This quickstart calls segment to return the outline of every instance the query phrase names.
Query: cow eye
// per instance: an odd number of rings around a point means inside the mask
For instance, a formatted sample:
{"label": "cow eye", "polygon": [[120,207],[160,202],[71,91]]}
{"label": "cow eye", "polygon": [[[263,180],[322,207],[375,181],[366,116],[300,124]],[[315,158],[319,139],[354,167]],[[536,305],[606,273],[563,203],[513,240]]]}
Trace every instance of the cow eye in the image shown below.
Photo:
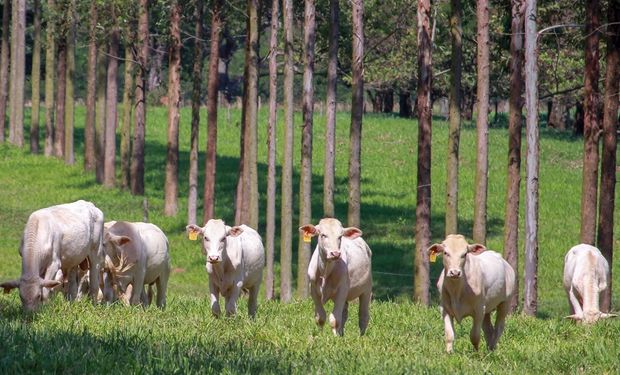
{"label": "cow eye", "polygon": [[327,236],[326,234],[321,234],[320,237],[324,239],[328,237]]}
{"label": "cow eye", "polygon": [[444,256],[445,256],[449,257],[450,255],[447,251],[443,251]]}
{"label": "cow eye", "polygon": [[461,258],[465,258],[465,257],[467,253],[463,253],[461,256]]}
{"label": "cow eye", "polygon": [[204,237],[204,242],[209,242],[210,241],[208,237]]}

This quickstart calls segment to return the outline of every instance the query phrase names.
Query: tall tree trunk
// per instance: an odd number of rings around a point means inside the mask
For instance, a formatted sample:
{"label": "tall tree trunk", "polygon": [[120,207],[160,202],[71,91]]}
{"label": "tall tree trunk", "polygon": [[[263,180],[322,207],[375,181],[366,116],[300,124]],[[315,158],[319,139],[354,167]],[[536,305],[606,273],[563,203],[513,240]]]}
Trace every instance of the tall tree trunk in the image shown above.
{"label": "tall tree trunk", "polygon": [[361,153],[362,131],[362,122],[364,102],[363,61],[364,51],[363,15],[364,11],[363,0],[352,0],[352,93],[351,116],[349,152],[349,168],[348,185],[349,189],[348,198],[348,226],[360,227],[361,195],[361,188],[360,184],[361,176]]}
{"label": "tall tree trunk", "polygon": [[[39,153],[39,141],[40,95],[41,48],[41,13],[40,0],[34,0],[33,15],[34,19],[33,32],[32,69],[31,76],[32,91],[31,100],[31,116],[30,139],[30,151],[33,153]],[[6,0],[5,5],[9,2]]]}
{"label": "tall tree trunk", "polygon": [[196,224],[197,210],[198,182],[198,158],[199,138],[200,116],[201,93],[203,60],[203,47],[202,49],[203,29],[202,25],[203,19],[203,0],[197,0],[194,2],[195,10],[195,31],[196,37],[194,45],[194,57],[192,75],[193,79],[192,96],[192,109],[191,126],[190,145],[189,176],[188,181],[189,185],[188,192],[188,224]]}
{"label": "tall tree trunk", "polygon": [[521,121],[523,102],[522,98],[523,88],[523,35],[525,0],[512,0],[512,7],[511,39],[510,50],[511,57],[510,64],[510,106],[508,152],[508,166],[505,210],[504,241],[504,257],[513,268],[517,276],[515,280],[516,286],[516,292],[510,302],[510,309],[513,313],[517,309],[519,298],[518,232],[519,218],[521,147],[522,119]]}
{"label": "tall tree trunk", "polygon": [[[312,219],[311,211],[312,181],[312,157],[314,88],[313,83],[315,56],[315,41],[316,21],[315,4],[314,0],[306,0],[304,14],[304,63],[303,86],[303,118],[301,146],[300,197],[300,209],[299,220],[300,226],[310,223]],[[298,251],[298,268],[297,289],[299,298],[308,298],[308,277],[307,272],[311,250],[310,243],[305,242],[300,235]]]}
{"label": "tall tree trunk", "polygon": [[462,68],[463,53],[462,48],[462,7],[461,0],[451,0],[450,32],[451,36],[451,76],[449,100],[449,126],[447,166],[446,197],[445,235],[458,233],[458,178],[461,112],[461,90]]}
{"label": "tall tree trunk", "polygon": [[524,299],[524,306],[523,311],[526,315],[535,316],[537,311],[537,282],[538,260],[538,192],[539,157],[538,101],[537,34],[537,9],[536,0],[526,0],[525,17],[525,85],[526,125],[526,181],[525,226]]}
{"label": "tall tree trunk", "polygon": [[284,98],[284,137],[282,158],[281,197],[281,228],[280,251],[280,300],[286,303],[291,301],[292,295],[292,249],[293,245],[292,236],[293,204],[293,179],[294,115],[294,95],[293,91],[294,79],[294,71],[293,48],[294,41],[293,26],[293,0],[283,0],[283,22],[284,44],[285,61],[283,74],[284,78],[283,86]]}
{"label": "tall tree trunk", "polygon": [[103,185],[110,188],[115,186],[116,169],[115,166],[116,144],[115,136],[118,119],[117,111],[118,87],[117,81],[118,73],[119,39],[119,29],[117,24],[114,6],[112,4],[111,9],[111,15],[113,24],[109,42],[106,91],[106,109],[105,134],[104,163],[104,176]]}
{"label": "tall tree trunk", "polygon": [[124,190],[130,188],[130,167],[131,145],[131,125],[132,115],[134,86],[133,77],[134,76],[133,49],[129,41],[125,41],[125,64],[124,79],[123,102],[123,118],[121,127],[120,148],[121,185]]}
{"label": "tall tree trunk", "polygon": [[476,125],[477,129],[477,148],[475,190],[473,236],[473,241],[482,244],[486,244],[487,199],[488,175],[488,122],[489,100],[489,76],[490,72],[489,63],[489,4],[488,0],[477,0],[476,11],[477,15],[477,110],[478,108]]}
{"label": "tall tree trunk", "polygon": [[417,38],[418,46],[418,77],[417,106],[419,115],[417,177],[415,240],[416,251],[415,255],[414,284],[414,300],[425,305],[429,305],[429,288],[430,284],[429,271],[429,260],[426,251],[430,245],[431,235],[431,149],[432,127],[431,97],[432,74],[431,25],[430,21],[431,11],[430,0],[418,0],[417,16],[418,30]]}
{"label": "tall tree trunk", "polygon": [[138,32],[138,54],[137,59],[139,64],[136,79],[135,110],[135,121],[133,142],[131,172],[131,192],[135,195],[144,195],[144,156],[145,134],[146,108],[146,75],[148,58],[149,44],[148,15],[148,0],[140,0],[139,9]]}
{"label": "tall tree trunk", "polygon": [[97,0],[91,0],[89,14],[90,14],[89,25],[89,35],[87,61],[87,78],[86,101],[86,116],[84,130],[84,170],[89,171],[94,170],[96,165],[95,146],[96,97],[97,79],[97,33]]}
{"label": "tall tree trunk", "polygon": [[584,140],[583,163],[582,195],[581,204],[581,230],[580,237],[582,243],[595,245],[596,229],[598,168],[599,160],[598,148],[600,133],[600,122],[598,111],[600,101],[598,83],[600,73],[599,58],[599,48],[600,4],[598,0],[587,0],[586,5],[586,25],[584,95]]}
{"label": "tall tree trunk", "polygon": [[45,76],[45,105],[46,109],[45,120],[45,138],[44,153],[47,157],[54,155],[54,111],[55,107],[54,98],[54,88],[55,68],[56,64],[55,57],[56,53],[55,36],[55,30],[56,28],[54,16],[55,8],[55,0],[47,0],[46,25],[46,37]]}
{"label": "tall tree trunk", "polygon": [[339,0],[330,0],[329,52],[328,69],[327,75],[326,112],[325,143],[323,201],[323,215],[326,217],[335,217],[334,201],[335,179],[335,141],[336,119],[336,108],[337,80],[338,78],[337,69],[339,27]]}
{"label": "tall tree trunk", "polygon": [[278,44],[279,6],[279,0],[272,0],[271,25],[270,46],[269,63],[269,110],[267,160],[268,167],[267,186],[266,225],[266,267],[265,288],[266,300],[274,300],[274,269],[276,197],[276,144],[277,98],[277,66]]}
{"label": "tall tree trunk", "polygon": [[54,150],[55,156],[61,159],[64,159],[65,151],[65,113],[66,81],[66,64],[67,48],[64,36],[60,36],[60,42],[58,45],[57,72],[56,103],[56,108],[55,113],[56,117],[55,121],[54,142]]}
{"label": "tall tree trunk", "polygon": [[74,116],[75,100],[74,96],[75,60],[75,30],[76,10],[75,0],[70,0],[67,11],[70,18],[66,38],[67,53],[66,64],[66,84],[65,107],[65,136],[64,143],[65,151],[64,158],[66,164],[71,165],[75,164],[74,145]]}
{"label": "tall tree trunk", "polygon": [[[608,7],[608,17],[607,21],[610,25],[608,31],[607,41],[606,72],[603,123],[603,146],[601,166],[601,175],[599,207],[598,247],[608,261],[610,268],[610,276],[613,269],[614,219],[616,175],[616,152],[617,148],[618,108],[620,92],[620,0],[610,0]],[[608,287],[602,297],[601,309],[606,312],[610,311],[612,303],[612,277],[610,277]]]}
{"label": "tall tree trunk", "polygon": [[9,39],[9,31],[11,8],[11,1],[6,1],[3,7],[2,28],[2,32],[0,50],[0,143],[5,142],[6,114],[8,94],[9,78],[9,50],[10,46]]}
{"label": "tall tree trunk", "polygon": [[212,5],[211,12],[212,17],[211,28],[209,68],[208,84],[207,89],[207,141],[205,167],[204,200],[204,223],[214,217],[215,193],[216,164],[217,136],[217,121],[219,77],[218,66],[219,68],[219,49],[222,24],[222,0],[215,0]]}
{"label": "tall tree trunk", "polygon": [[180,27],[180,15],[181,11],[179,1],[175,0],[171,7],[170,22],[170,36],[169,61],[168,102],[168,140],[166,170],[164,214],[167,216],[173,216],[177,214],[178,210],[178,184],[179,152],[179,128],[180,86],[180,64],[181,50]]}
{"label": "tall tree trunk", "polygon": [[11,86],[10,105],[11,111],[10,115],[9,142],[19,147],[23,147],[24,138],[23,131],[24,103],[25,65],[25,39],[26,7],[26,0],[13,0],[12,38],[11,55]]}
{"label": "tall tree trunk", "polygon": [[105,46],[100,46],[101,50],[97,55],[96,70],[96,111],[95,134],[95,167],[96,181],[102,185],[104,178],[104,165],[105,159],[104,155],[106,143],[105,133],[106,121],[106,103],[107,67],[108,59],[105,53],[103,51]]}

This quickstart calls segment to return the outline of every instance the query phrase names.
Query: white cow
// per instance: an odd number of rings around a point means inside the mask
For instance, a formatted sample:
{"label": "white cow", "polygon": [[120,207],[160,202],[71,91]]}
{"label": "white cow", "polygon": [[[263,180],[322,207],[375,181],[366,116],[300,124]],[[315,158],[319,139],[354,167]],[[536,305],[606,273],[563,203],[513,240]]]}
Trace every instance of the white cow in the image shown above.
{"label": "white cow", "polygon": [[[152,223],[116,221],[105,224],[104,247],[106,255],[106,271],[109,275],[112,286],[123,301],[128,304],[135,305],[141,303],[145,306],[149,305],[152,299],[151,285],[155,284],[157,288],[157,307],[165,308],[167,285],[171,269],[170,262],[168,240],[160,228]],[[144,285],[148,285],[148,294],[144,293]],[[104,288],[104,296],[108,292]]]}
{"label": "white cow", "polygon": [[[482,326],[488,350],[494,350],[503,331],[511,297],[516,291],[514,270],[502,257],[499,253],[487,250],[485,246],[478,244],[468,244],[463,236],[451,234],[442,243],[432,245],[428,250],[432,261],[436,255],[443,255],[443,261],[444,269],[441,274],[437,286],[441,296],[441,311],[444,322],[446,349],[449,353],[453,351],[454,334],[453,319],[460,323],[463,318],[469,316],[473,317],[473,324],[470,334],[470,338],[474,348],[478,350],[480,338],[480,330]],[[491,322],[491,313],[496,310],[495,328]]]}
{"label": "white cow", "polygon": [[310,224],[299,227],[305,236],[319,236],[317,245],[312,255],[308,269],[311,295],[313,299],[315,308],[315,321],[321,327],[325,324],[326,316],[324,305],[329,299],[334,302],[333,310],[329,317],[330,325],[334,334],[340,336],[344,335],[344,325],[348,316],[348,302],[359,297],[359,321],[360,335],[364,334],[369,321],[369,308],[372,294],[371,251],[368,245],[361,237],[362,231],[354,227],[343,228],[341,222],[332,218],[324,218],[315,226]]}
{"label": "white cow", "polygon": [[609,287],[608,282],[610,275],[608,262],[597,248],[587,244],[580,244],[571,248],[567,253],[565,257],[563,280],[563,284],[566,291],[571,309],[572,315],[567,317],[587,324],[596,322],[597,320],[617,316],[613,314],[604,313],[600,311],[600,300],[604,291]]}
{"label": "white cow", "polygon": [[[41,302],[49,298],[50,290],[56,286],[60,285],[69,274],[88,258],[90,270],[90,285],[99,285],[99,272],[103,262],[102,239],[104,216],[102,212],[90,202],[80,200],[72,203],[53,206],[35,211],[30,215],[24,230],[19,251],[22,258],[22,271],[20,279],[6,282],[0,285],[7,292],[18,287],[23,307],[26,311],[35,311]],[[90,295],[96,302],[98,287],[90,288]],[[75,298],[75,288],[70,288],[66,295],[70,299]]]}
{"label": "white cow", "polygon": [[253,229],[245,225],[231,227],[226,225],[222,220],[211,219],[202,228],[191,223],[186,228],[191,237],[200,235],[202,239],[202,252],[207,257],[206,269],[209,276],[209,284],[212,312],[217,318],[221,314],[219,302],[220,293],[225,299],[225,306],[227,317],[236,314],[236,302],[242,290],[249,291],[248,313],[250,317],[254,318],[257,308],[257,297],[262,279],[262,274],[265,263],[264,249],[260,235]]}

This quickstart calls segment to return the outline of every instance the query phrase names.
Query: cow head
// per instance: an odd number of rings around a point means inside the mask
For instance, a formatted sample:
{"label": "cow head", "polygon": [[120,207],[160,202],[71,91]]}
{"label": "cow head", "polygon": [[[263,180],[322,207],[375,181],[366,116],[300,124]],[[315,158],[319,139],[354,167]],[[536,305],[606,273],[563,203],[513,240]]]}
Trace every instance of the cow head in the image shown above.
{"label": "cow head", "polygon": [[216,264],[222,262],[226,256],[227,236],[236,237],[243,233],[243,228],[239,226],[230,227],[225,225],[223,220],[216,219],[211,219],[202,228],[193,224],[187,225],[186,229],[189,234],[200,235],[202,238],[202,248],[203,254],[207,257],[207,261],[212,264]]}
{"label": "cow head", "polygon": [[105,271],[109,274],[112,288],[120,295],[125,294],[129,283],[133,280],[132,274],[129,272],[136,262],[136,251],[134,247],[134,243],[130,237],[122,235],[115,234],[109,230],[105,230],[104,238],[105,262]]}
{"label": "cow head", "polygon": [[61,284],[61,282],[56,280],[43,279],[37,275],[33,276],[23,277],[17,280],[13,280],[0,284],[0,287],[3,288],[5,293],[9,293],[13,288],[19,288],[20,300],[21,298],[23,309],[27,312],[32,312],[36,311],[40,304],[48,298],[50,289],[51,289]]}
{"label": "cow head", "polygon": [[320,220],[319,224],[315,226],[310,223],[299,228],[303,235],[307,237],[319,236],[318,241],[319,254],[322,259],[329,261],[339,259],[341,255],[341,244],[342,236],[352,240],[361,236],[363,231],[355,227],[350,227],[344,228],[339,220],[332,218],[325,218]]}
{"label": "cow head", "polygon": [[565,317],[568,319],[573,319],[578,323],[591,324],[595,323],[601,319],[613,318],[619,316],[616,314],[605,313],[595,310],[584,311],[582,315],[575,314]]}
{"label": "cow head", "polygon": [[441,244],[433,244],[427,251],[431,257],[442,255],[444,268],[446,277],[457,279],[463,275],[463,271],[467,255],[470,254],[477,255],[486,250],[486,246],[479,244],[468,244],[464,237],[461,235],[449,234]]}

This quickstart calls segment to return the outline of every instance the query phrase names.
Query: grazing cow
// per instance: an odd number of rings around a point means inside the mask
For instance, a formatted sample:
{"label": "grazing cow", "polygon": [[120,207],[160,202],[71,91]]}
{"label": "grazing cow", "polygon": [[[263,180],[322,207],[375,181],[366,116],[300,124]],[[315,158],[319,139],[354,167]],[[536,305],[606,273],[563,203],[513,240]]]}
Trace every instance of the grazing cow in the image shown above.
{"label": "grazing cow", "polygon": [[359,297],[359,321],[360,335],[364,334],[369,321],[369,310],[372,293],[371,250],[367,244],[361,237],[363,231],[354,227],[343,228],[341,222],[332,218],[324,218],[315,226],[310,224],[299,227],[306,239],[318,235],[318,242],[309,264],[308,271],[311,295],[315,305],[315,320],[319,327],[323,326],[326,320],[324,305],[328,300],[332,300],[334,304],[333,310],[329,317],[330,325],[334,334],[340,336],[344,335],[344,325],[348,316],[348,302]]}
{"label": "grazing cow", "polygon": [[[499,253],[488,250],[481,244],[468,244],[463,236],[451,234],[442,243],[432,245],[428,250],[433,262],[436,255],[442,255],[444,268],[437,283],[441,296],[441,313],[444,321],[446,349],[449,353],[453,351],[454,334],[453,319],[460,323],[463,318],[469,316],[473,317],[473,324],[470,334],[470,338],[474,348],[478,350],[480,338],[480,330],[482,326],[488,350],[494,350],[503,331],[506,317],[509,311],[510,300],[515,291],[515,272]],[[496,310],[495,328],[491,322],[491,313]]]}
{"label": "grazing cow", "polygon": [[[142,303],[145,307],[149,305],[152,299],[151,285],[155,284],[157,288],[157,307],[165,308],[167,285],[171,268],[170,263],[168,239],[158,226],[149,223],[117,221],[106,223],[104,237],[104,248],[106,255],[106,271],[110,277],[112,286],[116,293],[125,303],[133,305]],[[144,285],[148,285],[148,294],[144,293]],[[109,291],[104,286],[104,296]]]}
{"label": "grazing cow", "polygon": [[[99,285],[99,272],[103,263],[102,240],[104,214],[90,202],[80,200],[72,203],[53,206],[35,211],[30,215],[24,230],[19,251],[22,258],[22,271],[20,279],[6,282],[0,285],[7,292],[14,288],[18,288],[24,310],[31,312],[37,309],[40,303],[48,299],[51,289],[61,284],[69,274],[88,258],[90,270],[90,285]],[[90,289],[90,296],[96,301],[98,291],[96,287]],[[70,288],[66,295],[70,299],[75,298],[75,288]]]}
{"label": "grazing cow", "polygon": [[609,286],[608,282],[610,275],[608,262],[597,248],[587,244],[580,244],[571,248],[567,253],[565,257],[563,280],[563,284],[567,294],[572,315],[566,317],[588,324],[593,323],[600,319],[614,317],[617,315],[600,312],[600,300],[604,292]]}
{"label": "grazing cow", "polygon": [[202,251],[207,260],[206,269],[209,276],[209,286],[212,312],[217,318],[221,314],[219,299],[220,293],[225,299],[225,306],[227,317],[236,314],[236,302],[242,290],[249,292],[248,311],[250,317],[254,318],[257,308],[257,299],[265,261],[264,249],[260,235],[253,229],[245,225],[229,227],[221,220],[210,219],[202,228],[191,223],[186,228],[191,238],[200,235],[202,239]]}

